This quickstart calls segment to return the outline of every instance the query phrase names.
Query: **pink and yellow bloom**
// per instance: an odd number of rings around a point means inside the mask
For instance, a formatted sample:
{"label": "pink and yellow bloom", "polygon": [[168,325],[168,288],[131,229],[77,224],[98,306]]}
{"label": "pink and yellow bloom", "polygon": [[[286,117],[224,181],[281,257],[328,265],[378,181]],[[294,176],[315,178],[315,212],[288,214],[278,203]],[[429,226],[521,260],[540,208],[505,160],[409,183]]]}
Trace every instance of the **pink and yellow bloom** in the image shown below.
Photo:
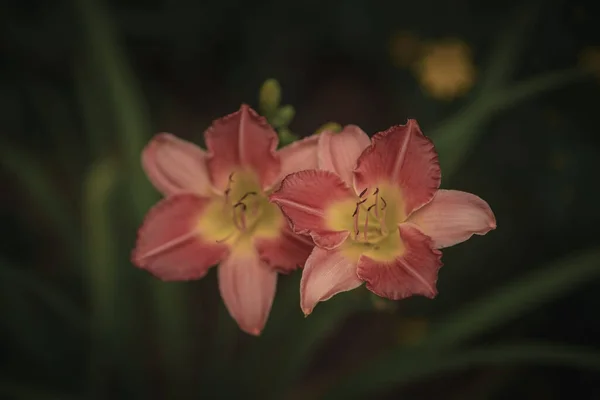
{"label": "pink and yellow bloom", "polygon": [[431,141],[423,135],[416,121],[410,119],[406,125],[394,127],[374,135],[372,140],[357,126],[347,126],[341,133],[323,132],[318,143],[319,170],[301,171],[290,175],[283,180],[280,189],[270,195],[270,200],[279,205],[290,221],[295,232],[310,235],[316,245],[306,262],[301,281],[301,306],[305,314],[310,314],[318,302],[327,300],[338,293],[354,289],[364,283],[369,290],[380,296],[395,300],[417,295],[433,298],[437,293],[436,285],[438,270],[442,266],[440,249],[465,241],[475,234],[483,235],[496,227],[495,217],[487,203],[475,195],[459,191],[439,189],[441,177],[437,154]]}
{"label": "pink and yellow bloom", "polygon": [[193,144],[166,133],[158,134],[145,148],[142,157],[142,165],[152,183],[166,197],[149,211],[138,233],[137,243],[132,255],[133,263],[165,281],[178,281],[198,279],[206,275],[210,267],[218,263],[218,277],[220,293],[229,312],[243,331],[256,335],[260,334],[266,322],[276,290],[277,272],[287,273],[303,265],[313,246],[310,238],[292,233],[287,221],[277,206],[269,202],[268,195],[288,173],[317,167],[317,137],[308,138],[276,151],[278,140],[277,134],[263,118],[245,104],[238,111],[215,121],[205,133],[206,151]]}

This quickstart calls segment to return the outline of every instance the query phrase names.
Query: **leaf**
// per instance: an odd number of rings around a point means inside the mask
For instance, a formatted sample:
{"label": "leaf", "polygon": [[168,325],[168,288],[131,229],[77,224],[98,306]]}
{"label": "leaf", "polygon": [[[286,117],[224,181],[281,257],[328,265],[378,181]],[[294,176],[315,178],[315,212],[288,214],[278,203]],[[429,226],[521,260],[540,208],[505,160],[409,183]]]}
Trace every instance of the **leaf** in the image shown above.
{"label": "leaf", "polygon": [[114,230],[111,224],[111,212],[110,201],[117,179],[117,167],[114,161],[110,159],[105,159],[92,166],[84,183],[84,191],[83,195],[84,213],[83,217],[86,248],[86,258],[88,290],[91,301],[93,344],[90,366],[93,392],[103,391],[106,385],[107,371],[115,354],[119,330],[117,321],[118,305],[118,284],[119,280],[118,259],[114,242]]}
{"label": "leaf", "polygon": [[61,194],[57,187],[53,185],[51,178],[41,165],[36,160],[25,153],[3,141],[0,141],[0,164],[14,175],[27,193],[30,199],[52,224],[68,247],[76,253],[81,246],[79,236],[73,216],[69,209],[66,201]]}
{"label": "leaf", "polygon": [[379,364],[376,370],[371,370],[366,380],[364,376],[353,376],[355,380],[348,380],[346,385],[337,388],[326,395],[324,399],[349,398],[363,398],[368,394],[382,392],[392,387],[397,388],[408,383],[413,383],[441,373],[450,373],[474,367],[523,364],[536,365],[554,365],[596,371],[600,372],[600,353],[593,349],[577,346],[535,343],[527,344],[500,345],[486,348],[473,349],[447,354],[411,354],[387,364]]}
{"label": "leaf", "polygon": [[140,165],[140,156],[147,139],[151,132],[151,128],[139,86],[134,74],[117,42],[116,35],[110,19],[99,0],[79,0],[78,4],[85,29],[84,36],[95,70],[93,71],[104,85],[109,103],[112,107],[112,113],[117,131],[117,137],[124,159],[123,172],[128,176],[130,193],[135,219],[140,221],[156,197],[155,193],[147,182]]}
{"label": "leaf", "polygon": [[453,348],[478,335],[521,315],[587,283],[600,276],[600,248],[595,248],[565,258],[535,271],[495,291],[490,295],[478,301],[471,302],[465,307],[432,326],[430,335],[422,340],[420,345],[408,350],[403,347],[392,349],[383,356],[362,366],[359,370],[344,379],[340,386],[331,393],[337,394],[367,392],[394,386],[405,370],[421,363],[423,357],[442,353],[444,349]]}
{"label": "leaf", "polygon": [[505,28],[501,34],[493,48],[490,58],[487,63],[482,81],[480,90],[483,92],[489,92],[501,88],[507,83],[514,71],[518,66],[519,55],[523,48],[526,44],[541,8],[542,2],[538,0],[531,0],[526,3],[518,6],[515,12],[515,16]]}
{"label": "leaf", "polygon": [[[85,29],[85,39],[97,68],[93,71],[105,85],[107,97],[112,105],[112,115],[114,119],[119,146],[124,159],[121,169],[127,178],[127,183],[133,214],[132,221],[137,224],[141,222],[150,205],[158,199],[157,194],[149,184],[141,168],[140,161],[141,152],[151,131],[151,125],[141,93],[139,85],[125,55],[119,45],[114,27],[111,23],[113,19],[109,16],[99,0],[79,0],[78,4]],[[159,351],[168,364],[163,371],[167,376],[169,390],[181,388],[180,379],[190,372],[185,363],[186,349],[190,347],[186,330],[185,299],[183,289],[157,282],[152,285],[152,297],[160,331],[158,335],[160,340]],[[138,368],[134,372],[139,373],[141,366],[137,364]]]}
{"label": "leaf", "polygon": [[585,77],[586,73],[579,69],[569,69],[544,74],[519,83],[514,84],[508,88],[481,94],[475,101],[461,111],[444,122],[430,133],[439,154],[440,162],[445,179],[452,178],[471,151],[479,138],[485,131],[485,124],[500,112],[516,106],[541,94],[567,85]]}
{"label": "leaf", "polygon": [[86,321],[86,317],[81,309],[75,305],[74,301],[67,296],[62,292],[49,283],[41,279],[39,275],[27,270],[15,266],[4,260],[0,259],[0,281],[9,285],[14,289],[20,290],[28,294],[36,297],[51,311],[69,325],[77,329],[84,329]]}

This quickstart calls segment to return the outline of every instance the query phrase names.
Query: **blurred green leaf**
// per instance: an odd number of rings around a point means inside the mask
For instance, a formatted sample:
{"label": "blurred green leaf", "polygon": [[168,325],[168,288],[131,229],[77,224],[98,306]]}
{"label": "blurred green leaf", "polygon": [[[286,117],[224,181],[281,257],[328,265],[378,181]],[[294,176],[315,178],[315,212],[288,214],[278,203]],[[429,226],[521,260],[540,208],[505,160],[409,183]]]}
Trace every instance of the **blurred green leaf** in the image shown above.
{"label": "blurred green leaf", "polygon": [[111,144],[112,135],[108,135],[107,128],[106,108],[100,100],[103,99],[99,85],[95,84],[93,71],[87,66],[75,69],[75,84],[83,118],[83,123],[87,138],[90,154],[94,157],[102,157],[107,156],[109,148]]}
{"label": "blurred green leaf", "polygon": [[74,301],[67,297],[65,293],[42,279],[39,274],[35,274],[25,269],[14,266],[5,260],[0,259],[0,282],[10,285],[14,289],[18,289],[28,294],[38,298],[42,303],[72,327],[79,329],[83,329],[86,321],[86,317],[81,309],[75,305]]}
{"label": "blurred green leaf", "polygon": [[[80,0],[79,4],[87,41],[97,68],[95,72],[105,81],[109,100],[113,107],[113,116],[121,152],[124,157],[123,170],[127,177],[133,211],[134,223],[140,223],[151,204],[158,199],[157,193],[150,186],[141,168],[140,161],[141,152],[151,131],[151,124],[146,112],[139,85],[118,43],[112,21],[100,1],[88,0]],[[169,392],[180,389],[181,377],[187,375],[185,351],[188,347],[186,328],[185,302],[184,291],[181,287],[173,287],[161,282],[155,282],[152,286],[152,298],[154,302],[159,330],[160,350],[168,365],[164,370],[167,375]]]}
{"label": "blurred green leaf", "polygon": [[52,224],[66,244],[73,252],[77,252],[81,248],[79,236],[73,216],[66,201],[56,186],[44,167],[26,153],[10,145],[4,141],[0,141],[0,164],[14,175],[28,195],[30,199]]}
{"label": "blurred green leaf", "polygon": [[170,283],[154,280],[151,285],[154,303],[157,313],[157,323],[156,328],[161,345],[162,359],[164,363],[163,370],[169,381],[168,398],[183,398],[191,390],[189,386],[192,382],[194,372],[191,368],[191,350],[193,339],[190,335],[190,325],[188,321],[191,315],[195,318],[201,318],[199,314],[191,313],[187,306],[189,302],[186,289],[183,283]]}
{"label": "blurred green leaf", "polygon": [[397,388],[408,383],[413,383],[436,374],[454,372],[479,366],[491,366],[520,364],[541,365],[555,365],[596,371],[600,371],[600,353],[590,348],[575,346],[534,343],[526,344],[500,345],[486,348],[466,350],[450,354],[416,353],[385,365],[379,365],[376,371],[372,371],[366,380],[364,376],[352,375],[355,379],[349,380],[347,385],[341,386],[326,395],[325,399],[346,398],[363,398],[369,394],[382,392],[392,387]]}
{"label": "blurred green leaf", "polygon": [[529,100],[545,92],[550,91],[574,82],[585,77],[586,73],[579,68],[547,73],[513,85],[507,88],[481,94],[475,101],[458,113],[442,123],[429,134],[433,139],[438,152],[443,173],[446,179],[451,178],[458,170],[475,145],[480,136],[485,132],[485,124],[500,112],[517,105],[524,101]]}
{"label": "blurred green leaf", "polygon": [[523,48],[526,44],[539,13],[543,2],[538,0],[530,0],[525,3],[519,5],[515,11],[515,18],[511,19],[499,37],[493,48],[490,58],[487,63],[480,87],[480,92],[489,92],[503,87],[508,81],[515,70],[519,65],[519,56]]}
{"label": "blurred green leaf", "polygon": [[431,329],[432,335],[426,339],[424,345],[430,347],[454,346],[520,315],[555,299],[581,286],[592,281],[600,276],[600,249],[591,249],[576,255],[568,256],[543,267],[539,268],[511,283],[499,288],[483,299],[471,303],[456,313],[450,315]]}
{"label": "blurred green leaf", "polygon": [[383,356],[361,367],[356,373],[344,378],[343,382],[333,393],[338,394],[379,389],[394,386],[406,370],[420,362],[425,355],[441,354],[443,349],[456,346],[480,334],[519,316],[532,309],[540,306],[600,276],[600,249],[591,249],[576,255],[572,255],[535,271],[497,290],[490,295],[478,301],[471,302],[464,308],[435,324],[430,330],[431,334],[422,341],[420,345],[411,350],[400,347],[389,351]]}
{"label": "blurred green leaf", "polygon": [[267,79],[263,84],[260,89],[259,94],[259,104],[260,112],[268,118],[274,115],[280,104],[281,98],[281,87],[278,81],[274,79]]}
{"label": "blurred green leaf", "polygon": [[155,193],[147,182],[140,165],[140,158],[141,152],[151,131],[151,127],[137,80],[117,42],[116,35],[110,18],[99,0],[78,0],[84,30],[84,34],[91,57],[92,64],[96,67],[95,72],[104,84],[112,110],[121,150],[125,156],[122,171],[128,176],[131,199],[134,206],[134,215],[137,221],[140,221],[156,197]]}
{"label": "blurred green leaf", "polygon": [[84,183],[84,191],[83,195],[84,213],[83,218],[87,255],[86,260],[89,295],[91,299],[92,317],[92,329],[94,337],[92,356],[90,360],[92,387],[93,393],[102,393],[106,386],[107,369],[115,355],[115,349],[119,328],[117,323],[118,303],[118,259],[114,242],[114,229],[112,225],[110,201],[113,190],[117,182],[117,167],[113,159],[104,159],[92,166]]}

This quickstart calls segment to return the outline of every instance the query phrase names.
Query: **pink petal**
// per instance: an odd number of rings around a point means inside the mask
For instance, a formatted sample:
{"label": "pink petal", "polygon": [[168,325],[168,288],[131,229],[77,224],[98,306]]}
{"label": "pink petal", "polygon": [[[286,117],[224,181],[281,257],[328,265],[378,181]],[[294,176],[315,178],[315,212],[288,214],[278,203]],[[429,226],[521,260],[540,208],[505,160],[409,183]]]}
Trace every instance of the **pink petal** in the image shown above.
{"label": "pink petal", "polygon": [[230,174],[241,167],[246,167],[251,169],[259,176],[262,187],[265,188],[273,184],[280,174],[280,159],[275,153],[278,142],[278,137],[276,133],[263,117],[259,116],[253,109],[246,105],[242,105],[239,111],[235,112],[213,122],[212,126],[205,132],[205,139],[209,154],[207,163],[213,184],[220,189],[224,189],[228,182]]}
{"label": "pink petal", "polygon": [[191,192],[206,196],[210,195],[212,191],[206,164],[206,153],[199,147],[190,142],[178,138],[168,133],[162,133],[155,136],[144,149],[142,155],[142,166],[150,180],[157,189],[166,196],[186,192]]}
{"label": "pink petal", "polygon": [[423,135],[416,121],[409,119],[407,124],[392,127],[385,131],[377,133],[372,140],[372,145],[364,151],[358,160],[355,172],[355,183],[357,191],[361,191],[366,188],[378,185],[384,182],[391,182],[400,188],[404,205],[404,215],[408,215],[415,210],[428,203],[432,199],[440,185],[441,175],[437,154],[431,141]]}
{"label": "pink petal", "polygon": [[474,234],[483,235],[496,228],[495,216],[487,203],[476,195],[460,191],[448,190],[439,190],[432,201],[412,214],[408,221],[418,225],[421,231],[433,239],[435,248],[449,247],[467,240]]}
{"label": "pink petal", "polygon": [[289,273],[298,268],[302,268],[314,245],[310,237],[293,233],[286,220],[285,225],[281,232],[281,237],[274,239],[260,239],[255,241],[261,260],[273,268],[283,273]]}
{"label": "pink petal", "polygon": [[291,173],[303,170],[314,169],[318,169],[317,156],[317,146],[319,139],[319,135],[313,135],[298,141],[296,141],[289,145],[283,148],[277,152],[281,161],[281,166],[280,179],[284,178]]}
{"label": "pink petal", "polygon": [[357,272],[358,276],[367,283],[367,289],[380,296],[394,300],[402,299],[414,295],[421,295],[431,298],[437,295],[436,284],[438,271],[442,264],[440,251],[433,248],[431,239],[419,231],[417,227],[409,223],[399,224],[399,233],[404,248],[402,255],[389,262],[376,261],[363,255],[359,260]]}
{"label": "pink petal", "polygon": [[230,314],[236,321],[242,330],[252,335],[258,336],[264,327],[268,317],[275,294],[277,278],[277,272],[261,261],[253,248],[237,249],[224,261],[220,265],[218,269],[218,277],[220,293]]}
{"label": "pink petal", "polygon": [[357,126],[353,125],[347,125],[339,134],[331,131],[321,132],[318,148],[319,169],[335,172],[352,188],[354,184],[353,179],[353,171],[356,165],[357,160],[361,154],[371,143],[370,139],[366,133]]}
{"label": "pink petal", "polygon": [[227,247],[213,242],[204,241],[197,227],[198,221],[210,200],[191,194],[179,194],[165,198],[150,210],[138,232],[137,243],[132,255],[132,262],[139,267],[147,270],[157,277],[165,281],[176,281],[198,279],[204,276],[210,267],[216,264],[227,253]]}
{"label": "pink petal", "polygon": [[329,171],[315,170],[307,170],[288,175],[282,182],[281,187],[270,196],[270,200],[280,206],[282,211],[290,221],[294,232],[301,234],[310,234],[317,245],[326,248],[334,248],[341,244],[349,235],[349,231],[333,231],[327,227],[325,219],[325,211],[332,203],[356,197],[339,176]]}
{"label": "pink petal", "polygon": [[346,258],[339,250],[327,250],[315,247],[308,259],[302,274],[300,289],[301,295],[301,307],[305,315],[310,314],[318,302],[328,300],[336,294],[354,289],[363,283],[357,275],[357,261]]}

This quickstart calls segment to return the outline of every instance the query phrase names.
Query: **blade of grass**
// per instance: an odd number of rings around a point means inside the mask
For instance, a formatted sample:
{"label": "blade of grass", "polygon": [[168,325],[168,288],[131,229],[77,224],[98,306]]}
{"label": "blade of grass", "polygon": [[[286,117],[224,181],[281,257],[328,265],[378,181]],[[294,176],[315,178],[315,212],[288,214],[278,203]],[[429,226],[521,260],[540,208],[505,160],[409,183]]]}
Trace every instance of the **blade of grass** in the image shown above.
{"label": "blade of grass", "polygon": [[547,92],[562,87],[586,77],[585,71],[578,69],[568,69],[568,70],[546,73],[523,82],[513,84],[511,87],[482,94],[472,103],[461,111],[444,122],[430,133],[438,150],[442,170],[446,179],[451,178],[457,171],[476,143],[480,136],[484,131],[485,124],[498,113]]}
{"label": "blade of grass", "polygon": [[[141,169],[140,156],[151,128],[149,120],[138,84],[124,54],[118,44],[116,33],[107,12],[100,1],[88,0],[80,0],[78,3],[82,18],[88,46],[95,56],[97,72],[105,83],[108,96],[113,107],[113,115],[118,136],[118,143],[124,157],[124,170],[128,179],[134,222],[139,224],[151,204],[156,200],[157,196],[148,183]],[[185,350],[190,347],[185,321],[185,299],[183,290],[174,289],[164,284],[157,283],[152,286],[152,297],[154,301],[160,328],[161,351],[169,363],[165,371],[168,375],[169,385],[173,389],[179,387],[181,377],[189,373],[185,360]]]}
{"label": "blade of grass", "polygon": [[48,283],[41,280],[38,275],[24,269],[13,266],[5,260],[0,259],[0,281],[8,283],[9,281],[11,287],[19,289],[38,298],[50,310],[64,321],[71,327],[78,329],[84,329],[87,319],[82,310],[70,299],[63,293]]}
{"label": "blade of grass", "polygon": [[449,316],[431,329],[432,335],[423,343],[428,347],[448,347],[456,345],[521,315],[600,277],[600,249],[596,248],[563,258],[544,267],[535,270],[514,282],[500,288],[481,300],[469,303],[466,307]]}
{"label": "blade of grass", "polygon": [[86,44],[91,53],[92,65],[96,66],[95,73],[103,84],[109,101],[112,106],[112,113],[117,131],[117,139],[124,156],[124,171],[129,178],[131,195],[131,200],[134,206],[134,215],[139,222],[156,196],[146,181],[140,165],[140,154],[151,131],[148,117],[136,78],[128,63],[124,54],[118,44],[115,31],[110,19],[101,2],[94,0],[78,0],[78,4],[82,19]]}
{"label": "blade of grass", "polygon": [[496,44],[492,46],[493,50],[487,63],[480,87],[481,92],[489,92],[504,87],[518,66],[518,57],[523,48],[527,44],[527,40],[534,25],[541,8],[542,2],[538,0],[533,0],[524,4],[520,4],[515,11],[515,17],[512,18],[498,38]]}
{"label": "blade of grass", "polygon": [[357,384],[363,388],[377,389],[384,379],[390,387],[398,379],[397,370],[389,368],[397,363],[417,364],[421,362],[421,358],[429,354],[439,354],[445,349],[454,347],[480,334],[521,315],[589,282],[600,276],[600,248],[594,248],[575,255],[571,255],[533,272],[520,279],[501,288],[490,295],[465,307],[432,327],[430,335],[424,339],[418,347],[413,350],[408,350],[403,347],[390,350],[383,356],[365,365],[355,374],[344,378],[340,386],[334,389],[333,393],[353,393]]}
{"label": "blade of grass", "polygon": [[83,197],[84,211],[83,219],[87,254],[86,260],[89,295],[91,299],[92,317],[93,348],[90,363],[91,384],[90,389],[92,395],[103,397],[102,393],[108,396],[107,390],[109,375],[109,366],[115,358],[116,335],[119,331],[116,314],[117,308],[118,259],[113,241],[115,237],[111,221],[110,199],[117,180],[117,167],[114,161],[110,159],[105,159],[92,166],[85,181]]}
{"label": "blade of grass", "polygon": [[368,394],[372,395],[378,392],[382,392],[392,387],[397,388],[405,384],[419,381],[438,374],[458,371],[479,366],[524,365],[554,365],[600,372],[600,353],[593,349],[576,346],[533,343],[524,344],[500,345],[488,348],[474,349],[448,354],[434,355],[430,353],[424,356],[414,355],[385,364],[380,364],[369,376],[369,380],[357,375],[345,385],[337,388],[326,395],[324,399],[349,398],[363,398]]}
{"label": "blade of grass", "polygon": [[61,195],[58,189],[52,184],[52,180],[39,163],[27,154],[3,141],[0,141],[0,164],[14,175],[37,208],[42,211],[55,228],[60,236],[68,247],[74,251],[81,248],[78,232],[74,220],[74,216],[68,208],[67,203]]}

